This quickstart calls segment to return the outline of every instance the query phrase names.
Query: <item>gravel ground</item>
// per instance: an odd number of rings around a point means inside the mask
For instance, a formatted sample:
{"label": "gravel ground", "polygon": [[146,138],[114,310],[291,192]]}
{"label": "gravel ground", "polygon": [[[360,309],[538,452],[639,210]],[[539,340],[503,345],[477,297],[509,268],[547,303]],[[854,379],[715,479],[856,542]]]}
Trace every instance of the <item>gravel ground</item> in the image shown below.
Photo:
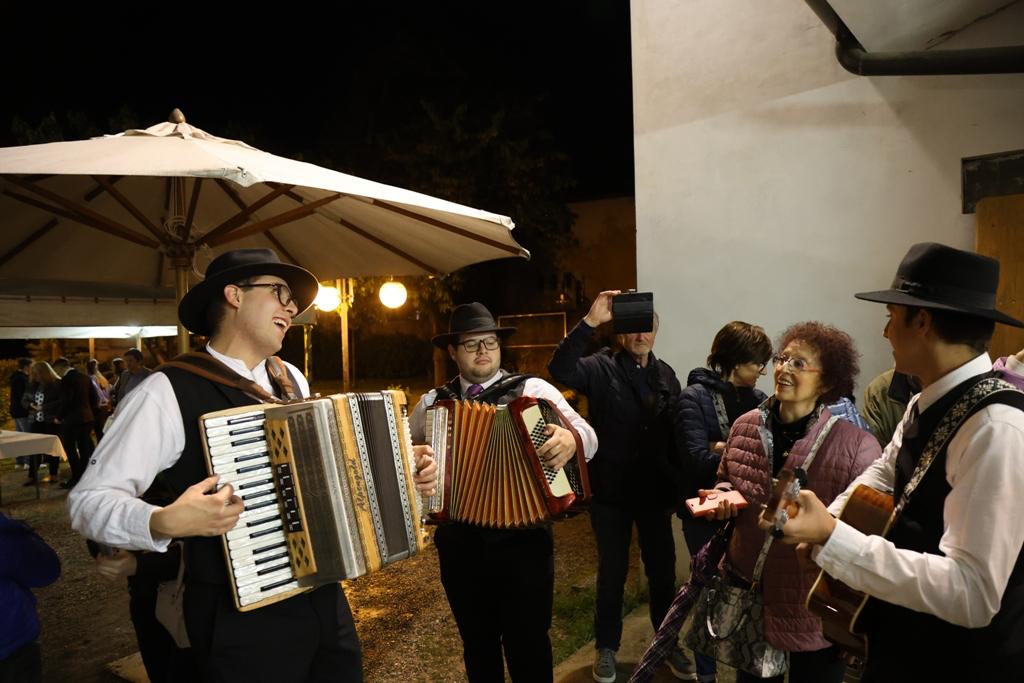
{"label": "gravel ground", "polygon": [[[83,683],[118,680],[103,670],[104,665],[136,651],[135,638],[128,615],[126,588],[122,582],[112,583],[97,576],[83,540],[69,528],[65,510],[66,492],[53,485],[43,485],[41,499],[36,502],[34,489],[20,487],[26,473],[14,470],[12,461],[0,461],[0,480],[3,514],[27,521],[49,542],[62,560],[63,575],[54,585],[36,591],[42,623],[41,645],[44,656],[44,681],[74,681]],[[461,643],[437,575],[437,556],[432,546],[422,554],[346,584],[346,591],[355,615],[364,655],[366,681],[461,681],[465,679],[461,656]],[[581,593],[592,587],[596,563],[596,553],[587,515],[583,514],[555,525],[556,551],[556,594]],[[566,635],[569,626],[557,620],[551,634],[556,646]],[[634,581],[640,565],[635,545],[630,571]],[[590,620],[586,609],[579,619]]]}

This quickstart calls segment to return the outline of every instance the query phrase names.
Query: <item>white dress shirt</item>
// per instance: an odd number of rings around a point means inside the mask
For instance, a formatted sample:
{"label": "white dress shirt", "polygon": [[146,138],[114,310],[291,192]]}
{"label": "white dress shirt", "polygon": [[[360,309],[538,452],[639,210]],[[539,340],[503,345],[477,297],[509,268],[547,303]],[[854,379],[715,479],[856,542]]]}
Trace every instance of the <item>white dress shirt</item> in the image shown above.
{"label": "white dress shirt", "polygon": [[[972,628],[985,627],[996,614],[1012,570],[1024,543],[1024,426],[1024,412],[1009,406],[991,404],[969,418],[948,444],[944,475],[951,488],[943,507],[944,531],[938,546],[944,555],[922,553],[897,548],[882,536],[866,536],[840,520],[827,543],[817,552],[815,560],[827,573],[851,587],[891,603],[930,614],[957,625]],[[828,508],[837,515],[854,488],[861,483],[888,492],[894,488],[896,460],[907,418],[915,404],[922,412],[966,379],[991,370],[991,360],[984,353],[936,381],[911,400],[907,412],[882,455],[849,486]]]}
{"label": "white dress shirt", "polygon": [[[69,494],[68,505],[72,527],[85,537],[119,548],[164,552],[171,539],[153,537],[150,532],[150,517],[157,508],[139,498],[150,486],[158,474],[174,465],[181,455],[185,445],[185,430],[177,399],[169,379],[163,372],[153,372],[118,405],[110,429],[106,431],[81,479]],[[269,392],[273,391],[264,361],[249,369],[241,360],[223,355],[207,345],[208,352],[240,375],[254,381]],[[305,398],[309,393],[308,383],[296,367],[286,363],[297,383],[296,390]]]}
{"label": "white dress shirt", "polygon": [[[543,399],[555,406],[577,431],[583,445],[585,459],[588,463],[596,452],[598,444],[597,436],[593,429],[567,402],[559,390],[543,379],[532,377],[525,381],[522,395]],[[410,416],[410,431],[414,444],[425,444],[425,424],[426,410],[436,401],[437,391],[433,389],[420,398]],[[485,390],[503,377],[500,369],[495,375],[480,385]],[[460,383],[463,397],[472,384],[460,375]]]}

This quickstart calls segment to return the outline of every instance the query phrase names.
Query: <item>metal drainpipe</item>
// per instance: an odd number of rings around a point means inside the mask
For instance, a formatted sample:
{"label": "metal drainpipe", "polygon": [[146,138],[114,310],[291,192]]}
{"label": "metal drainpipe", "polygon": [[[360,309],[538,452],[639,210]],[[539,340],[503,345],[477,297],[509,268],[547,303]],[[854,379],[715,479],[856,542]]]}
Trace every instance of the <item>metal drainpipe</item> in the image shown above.
{"label": "metal drainpipe", "polygon": [[954,50],[908,51],[896,52],[867,52],[831,6],[827,0],[804,0],[836,38],[836,57],[841,66],[852,74],[866,76],[929,75],[964,75],[1024,73],[1024,46],[1016,46]]}

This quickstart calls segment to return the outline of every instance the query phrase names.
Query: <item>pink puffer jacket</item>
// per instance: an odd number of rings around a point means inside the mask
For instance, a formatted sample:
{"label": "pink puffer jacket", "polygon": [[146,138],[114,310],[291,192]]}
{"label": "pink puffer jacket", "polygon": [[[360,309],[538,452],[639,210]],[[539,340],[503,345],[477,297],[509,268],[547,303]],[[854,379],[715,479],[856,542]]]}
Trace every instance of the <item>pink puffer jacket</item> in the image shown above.
{"label": "pink puffer jacket", "polygon": [[[761,434],[762,413],[756,409],[738,418],[732,428],[718,472],[719,482],[728,482],[746,498],[748,505],[737,518],[727,557],[733,570],[749,580],[766,535],[757,525],[758,516],[771,491],[771,471]],[[789,651],[814,651],[831,645],[822,637],[820,620],[804,607],[805,599],[818,573],[816,568],[800,569],[794,546],[775,541],[769,551],[762,577],[762,588],[765,606],[765,638],[775,647]],[[808,472],[808,486],[827,506],[870,464],[881,455],[880,445],[871,434],[844,420],[838,420],[822,444]],[[806,458],[818,434],[832,415],[824,408],[820,415],[809,427],[806,435],[795,443],[783,467],[792,468],[800,466]]]}

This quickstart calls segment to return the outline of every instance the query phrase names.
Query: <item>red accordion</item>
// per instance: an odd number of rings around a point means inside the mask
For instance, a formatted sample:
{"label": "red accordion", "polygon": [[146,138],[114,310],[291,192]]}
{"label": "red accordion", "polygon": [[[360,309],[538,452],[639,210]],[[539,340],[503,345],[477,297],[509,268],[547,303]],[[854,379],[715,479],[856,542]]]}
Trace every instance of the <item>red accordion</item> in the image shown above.
{"label": "red accordion", "polygon": [[[582,444],[578,434],[555,407],[543,399],[520,397],[506,405],[498,406],[473,401],[439,400],[427,411],[426,436],[438,462],[438,493],[426,499],[424,507],[432,521],[455,521],[495,528],[524,528],[539,525],[563,515],[590,498],[590,490]],[[556,471],[544,465],[536,451],[548,439],[544,428],[550,423],[565,427],[574,433],[577,454],[561,469]]]}

